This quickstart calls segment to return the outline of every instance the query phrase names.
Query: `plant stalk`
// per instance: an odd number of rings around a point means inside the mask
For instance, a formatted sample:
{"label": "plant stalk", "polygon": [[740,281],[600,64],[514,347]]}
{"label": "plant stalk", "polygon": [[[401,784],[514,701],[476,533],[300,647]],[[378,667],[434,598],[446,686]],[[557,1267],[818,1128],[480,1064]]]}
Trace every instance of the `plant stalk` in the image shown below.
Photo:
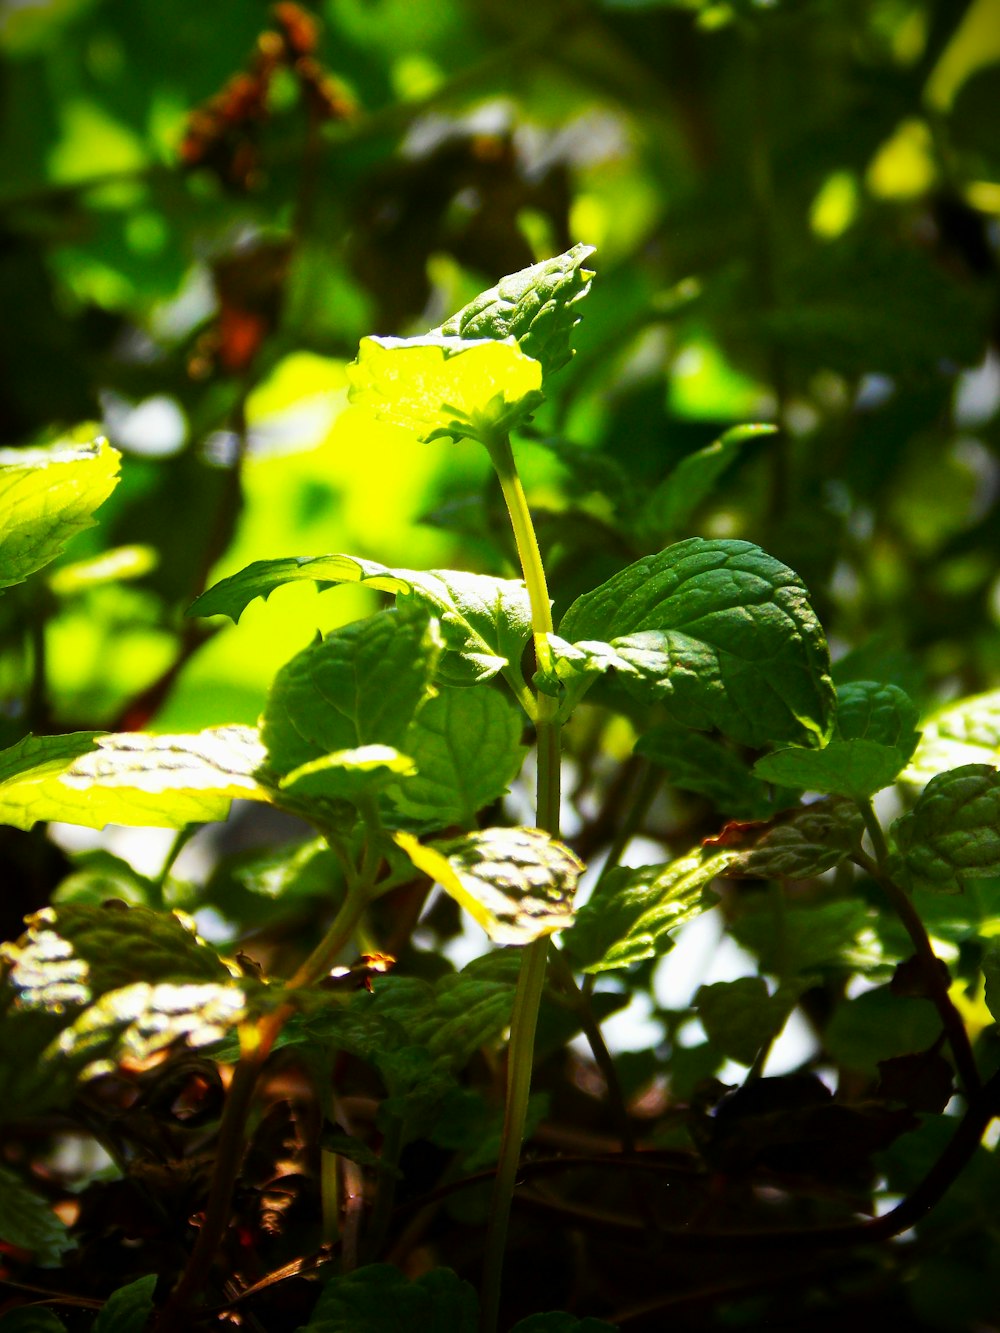
{"label": "plant stalk", "polygon": [[[535,1033],[548,960],[548,938],[543,936],[524,947],[514,1004],[510,1036],[504,1122],[487,1232],[482,1293],[481,1333],[495,1333],[499,1311],[503,1265],[510,1210],[523,1141],[530,1090]],[[530,603],[536,663],[541,670],[552,664],[548,636],[553,630],[549,594],[537,539],[507,434],[487,446],[505,499]],[[559,834],[560,788],[560,730],[557,699],[538,691],[535,701],[537,760],[536,821],[539,828],[555,837]]]}

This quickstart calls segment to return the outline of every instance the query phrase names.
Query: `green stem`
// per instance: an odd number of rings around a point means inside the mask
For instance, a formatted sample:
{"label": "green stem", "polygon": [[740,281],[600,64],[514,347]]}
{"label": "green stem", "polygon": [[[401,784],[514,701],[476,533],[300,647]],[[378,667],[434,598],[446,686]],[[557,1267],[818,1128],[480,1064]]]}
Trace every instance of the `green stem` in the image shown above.
{"label": "green stem", "polygon": [[961,1015],[950,997],[948,973],[935,953],[929,935],[909,895],[894,880],[887,870],[888,848],[883,831],[870,801],[858,802],[875,854],[874,860],[860,850],[854,858],[880,886],[909,936],[921,968],[928,995],[937,1009],[966,1095],[970,1100],[981,1092],[982,1082],[968,1033]]}
{"label": "green stem", "polygon": [[[548,938],[543,937],[524,947],[514,1004],[509,1047],[505,1115],[487,1232],[482,1293],[481,1333],[496,1333],[507,1230],[527,1114],[535,1035],[548,958]],[[530,601],[536,663],[543,670],[552,664],[548,636],[553,628],[545,572],[527,502],[516,468],[508,435],[491,442],[488,449],[503,492]],[[556,837],[559,832],[560,790],[560,728],[557,699],[539,692],[534,700],[537,746],[537,789],[536,820],[538,827]]]}

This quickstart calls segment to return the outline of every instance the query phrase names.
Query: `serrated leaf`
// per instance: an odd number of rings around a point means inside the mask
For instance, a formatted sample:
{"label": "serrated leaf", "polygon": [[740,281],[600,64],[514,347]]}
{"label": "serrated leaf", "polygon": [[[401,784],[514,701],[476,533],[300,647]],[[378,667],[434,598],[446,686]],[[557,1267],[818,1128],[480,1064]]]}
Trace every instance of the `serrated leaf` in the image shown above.
{"label": "serrated leaf", "polygon": [[1000,765],[1000,690],[960,699],[936,711],[925,721],[922,736],[911,763],[902,776],[902,780],[914,786],[922,786],[937,774],[972,763]]}
{"label": "serrated leaf", "polygon": [[505,793],[521,767],[526,749],[521,743],[523,716],[506,695],[489,688],[470,689],[445,689],[422,708],[409,727],[404,744],[416,765],[417,775],[389,794],[394,808],[404,815],[440,829],[454,824],[465,826],[472,824],[478,812]]}
{"label": "serrated leaf", "polygon": [[834,697],[825,638],[800,580],[791,570],[749,542],[693,538],[633,564],[570,606],[559,627],[559,637],[587,650],[587,660],[578,662],[555,642],[556,672],[563,678],[613,669],[620,673],[624,686],[643,703],[662,703],[676,721],[702,731],[716,727],[739,742],[755,746],[790,740],[820,743],[831,729]]}
{"label": "serrated leaf", "polygon": [[47,448],[0,449],[0,589],[20,582],[53,560],[75,534],[93,525],[93,515],[117,484],[120,456],[102,437],[87,443],[61,442]]}
{"label": "serrated leaf", "polygon": [[667,953],[673,946],[672,931],[713,904],[703,892],[716,876],[724,873],[731,854],[724,850],[698,848],[670,863],[636,868],[619,867],[604,876],[589,901],[580,908],[574,925],[564,938],[564,946],[585,973],[599,973],[627,968],[635,963]]}
{"label": "serrated leaf", "polygon": [[27,1252],[38,1266],[45,1268],[59,1267],[66,1252],[74,1248],[74,1242],[68,1235],[67,1227],[56,1214],[48,1201],[33,1191],[17,1174],[0,1164],[0,1240]]}
{"label": "serrated leaf", "polygon": [[855,805],[848,799],[832,798],[793,808],[764,825],[725,830],[717,842],[727,846],[732,854],[725,873],[731,878],[802,879],[815,877],[847,860],[860,846],[864,820]]}
{"label": "serrated leaf", "polygon": [[770,995],[765,980],[760,977],[745,977],[730,981],[701,985],[694,998],[694,1005],[710,1042],[726,1056],[748,1066],[753,1064],[759,1052],[780,1030],[787,1018],[790,1006],[784,997]]}
{"label": "serrated leaf", "polygon": [[667,780],[671,786],[705,797],[722,813],[735,819],[761,819],[780,806],[780,794],[772,796],[767,784],[753,776],[747,763],[717,739],[691,730],[675,723],[665,723],[650,729],[640,737],[634,751],[666,771]]}
{"label": "serrated leaf", "polygon": [[1000,875],[1000,771],[988,765],[970,764],[934,776],[923,790],[913,809],[899,818],[890,830],[899,854],[894,860],[893,871],[907,888],[957,893],[970,878]]}
{"label": "serrated leaf", "polygon": [[414,714],[428,697],[441,646],[436,622],[414,607],[410,612],[386,611],[339,628],[295,656],[276,676],[261,718],[261,737],[267,749],[268,767],[280,776],[287,776],[306,765],[339,753],[376,745],[403,752],[404,738]]}
{"label": "serrated leaf", "polygon": [[5,973],[0,989],[0,1083],[0,1116],[22,1117],[70,1100],[76,1081],[103,1074],[125,1055],[142,1060],[183,1036],[194,1046],[215,1041],[246,1015],[247,979],[237,978],[217,954],[174,915],[118,904],[99,907],[78,903],[43,909],[28,921],[28,931],[17,943],[0,946]]}
{"label": "serrated leaf", "polygon": [[389,784],[417,771],[413,758],[388,745],[368,744],[351,749],[338,751],[304,763],[280,779],[279,786],[282,793],[298,801],[315,799],[356,801],[376,794]]}
{"label": "serrated leaf", "polygon": [[839,686],[837,692],[836,735],[842,739],[863,739],[902,751],[909,757],[919,740],[917,729],[919,709],[901,687],[888,683],[853,679]]}
{"label": "serrated leaf", "polygon": [[477,1333],[478,1305],[475,1289],[448,1269],[435,1269],[410,1282],[395,1266],[375,1263],[332,1278],[324,1287],[308,1324],[301,1328],[302,1333],[388,1333]]}
{"label": "serrated leaf", "polygon": [[761,779],[801,790],[839,795],[863,800],[893,783],[906,762],[906,757],[897,749],[866,740],[833,741],[821,750],[792,747],[779,750],[758,760],[754,767],[754,774]]}
{"label": "serrated leaf", "polygon": [[496,944],[525,944],[544,935],[568,928],[573,922],[572,902],[577,880],[584,867],[570,850],[541,830],[526,828],[489,828],[446,842],[422,846],[415,837],[401,831],[393,836],[418,869],[427,874],[475,918]]}
{"label": "serrated leaf", "polygon": [[93,1324],[92,1333],[143,1333],[154,1307],[153,1298],[157,1280],[156,1274],[151,1274],[135,1280],[113,1292]]}
{"label": "serrated leaf", "polygon": [[445,322],[437,332],[463,339],[514,339],[522,351],[539,362],[546,377],[560,368],[572,358],[571,333],[580,319],[578,307],[589,291],[593,273],[581,266],[595,248],[578,243],[568,251],[505,277],[494,287],[482,293]]}
{"label": "serrated leaf", "polygon": [[894,782],[911,756],[919,738],[915,728],[919,711],[906,694],[895,685],[864,681],[848,682],[839,688],[835,737],[821,750],[786,748],[760,759],[753,770],[758,777],[790,787],[864,800]]}
{"label": "serrated leaf", "polygon": [[426,442],[445,437],[473,439],[488,445],[505,436],[543,401],[541,364],[519,348],[515,341],[470,340],[433,333],[413,338],[363,337],[357,360],[348,367],[351,403],[372,412],[376,419],[413,431],[419,440]]}
{"label": "serrated leaf", "polygon": [[661,536],[679,531],[699,506],[711,493],[717,481],[728,468],[746,441],[775,433],[777,428],[768,424],[751,424],[733,427],[710,445],[684,457],[663,482],[658,485],[648,497],[639,515],[638,522],[641,531]]}
{"label": "serrated leaf", "polygon": [[0,755],[0,821],[26,830],[39,821],[59,820],[98,829],[110,824],[180,828],[188,824],[224,819],[234,798],[267,801],[272,797],[255,777],[266,756],[255,729],[229,725],[190,735],[106,734],[81,733],[59,737],[27,737]]}
{"label": "serrated leaf", "polygon": [[531,632],[530,602],[524,582],[449,570],[419,571],[389,567],[344,554],[259,561],[214,586],[196,600],[186,614],[194,616],[225,614],[237,622],[248,604],[258,597],[267,598],[273,590],[290,582],[315,581],[320,589],[351,581],[419,603],[440,619],[447,654],[441,664],[443,676],[454,683],[473,683],[493,677],[510,662],[516,666]]}

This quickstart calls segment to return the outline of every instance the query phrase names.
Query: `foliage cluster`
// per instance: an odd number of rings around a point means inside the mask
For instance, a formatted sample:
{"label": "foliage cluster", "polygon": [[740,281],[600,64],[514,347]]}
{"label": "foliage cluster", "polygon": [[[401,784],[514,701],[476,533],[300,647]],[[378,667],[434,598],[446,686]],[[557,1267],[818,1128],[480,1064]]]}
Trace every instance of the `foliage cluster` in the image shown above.
{"label": "foliage cluster", "polygon": [[183,5],[77,0],[10,8],[0,16],[6,95],[0,259],[9,298],[0,399],[13,446],[0,452],[0,842],[5,887],[0,968],[0,1331],[173,1332],[220,1319],[269,1330],[552,1333],[844,1325],[963,1331],[997,1326],[994,1121],[1000,1114],[1000,459],[997,1],[599,0],[536,4],[219,4],[210,21]]}

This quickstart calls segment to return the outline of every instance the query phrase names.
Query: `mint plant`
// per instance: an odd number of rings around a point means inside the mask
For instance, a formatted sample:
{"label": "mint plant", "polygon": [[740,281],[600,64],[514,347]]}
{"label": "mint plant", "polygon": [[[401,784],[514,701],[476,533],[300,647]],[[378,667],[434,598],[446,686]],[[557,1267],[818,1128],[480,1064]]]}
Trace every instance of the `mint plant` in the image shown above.
{"label": "mint plant", "polygon": [[[583,245],[504,279],[427,336],[364,339],[350,374],[354,404],[426,441],[444,437],[490,455],[520,567],[515,575],[393,568],[350,554],[261,559],[197,597],[190,616],[239,618],[250,603],[291,582],[365,585],[394,603],[317,639],[279,670],[258,727],[221,726],[190,734],[30,734],[0,753],[0,820],[24,830],[44,821],[172,827],[178,852],[194,826],[224,819],[235,798],[272,807],[311,826],[310,840],[234,871],[243,891],[305,903],[318,937],[291,969],[272,969],[241,948],[231,959],[199,936],[167,867],[154,882],[115,862],[85,865],[0,954],[0,1115],[13,1125],[47,1113],[80,1117],[127,1175],[128,1151],[99,1108],[100,1081],[191,1059],[216,1091],[205,1118],[218,1126],[179,1206],[199,1219],[194,1237],[151,1195],[174,1249],[165,1282],[142,1274],[113,1293],[92,1328],[170,1333],[212,1316],[226,1292],[220,1264],[255,1188],[252,1168],[267,1121],[253,1112],[265,1069],[283,1051],[309,1071],[320,1113],[303,1151],[319,1159],[319,1265],[333,1270],[304,1329],[494,1330],[509,1327],[508,1224],[518,1182],[534,1169],[523,1144],[543,1112],[531,1091],[538,1044],[557,1049],[582,1032],[599,1073],[617,1149],[583,1165],[635,1177],[630,1213],[603,1217],[613,1232],[644,1235],[654,1254],[677,1243],[886,1247],[942,1200],[1000,1109],[1000,1083],[972,1044],[968,999],[953,986],[937,940],[974,950],[994,1015],[998,957],[940,904],[1000,876],[1000,709],[995,695],[971,697],[926,720],[898,684],[831,674],[827,642],[803,580],[782,562],[746,539],[689,537],[643,553],[553,616],[545,564],[517,465],[517,443],[569,360],[592,280]],[[673,1027],[696,1015],[707,1040],[693,1051],[674,1039],[668,1070],[689,1134],[642,1144],[625,1062],[613,1058],[600,1031],[602,1013],[673,946],[679,928],[722,901],[735,938],[759,957],[762,975],[703,985]],[[101,441],[0,455],[0,585],[43,579],[49,563],[112,490],[119,458]],[[395,1200],[412,1144],[453,1155],[423,1205],[489,1180],[479,1292],[444,1266],[409,1281],[392,1263],[407,1217]],[[612,806],[586,901],[574,906],[585,860],[561,828],[564,739],[586,718],[628,725],[642,777]],[[434,884],[483,929],[497,948],[460,970],[420,977],[392,970],[393,923],[378,911]],[[832,973],[840,977],[837,1009],[821,1039],[846,1069],[878,1068],[880,1095],[870,1104],[832,1095],[809,1069],[787,1084],[764,1076],[770,1051],[788,1019]],[[792,1207],[744,1197],[733,1219],[671,1213],[638,1182],[662,1168],[779,1182],[817,1141],[836,1149],[789,1187]],[[891,1150],[918,1125],[914,1113],[944,1110],[955,1076],[964,1106],[943,1144],[894,1206],[874,1217],[872,1152]],[[750,426],[691,456],[641,507],[637,539],[681,527],[741,443],[769,432]],[[3,1165],[0,1238],[44,1267],[74,1246],[73,1236],[12,1163]],[[661,788],[708,804],[716,828],[660,863],[633,867],[621,858]],[[371,1135],[333,1128],[342,1114],[338,1053],[360,1063],[381,1090]],[[594,1333],[618,1312],[600,1303],[571,1313],[536,1310],[514,1326],[522,1333]],[[502,1112],[462,1077],[477,1058],[505,1071]],[[514,822],[503,802],[532,757],[533,818]],[[857,1010],[882,1006],[888,1042],[858,1040]],[[527,1194],[574,1225],[588,1216],[572,1195]],[[885,828],[872,798],[896,786],[907,807]],[[809,1188],[843,1175],[848,1192],[813,1208]],[[710,1081],[723,1057],[746,1069],[738,1089]],[[855,999],[844,996],[844,952],[869,988]],[[234,1067],[223,1090],[216,1061]]]}

